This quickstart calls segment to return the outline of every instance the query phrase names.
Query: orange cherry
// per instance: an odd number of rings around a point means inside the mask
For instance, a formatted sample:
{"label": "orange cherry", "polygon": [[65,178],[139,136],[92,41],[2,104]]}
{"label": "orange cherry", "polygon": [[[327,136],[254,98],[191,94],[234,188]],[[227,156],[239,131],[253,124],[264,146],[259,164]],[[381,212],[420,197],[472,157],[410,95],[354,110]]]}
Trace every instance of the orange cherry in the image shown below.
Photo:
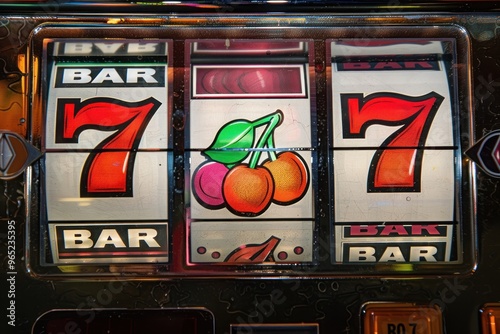
{"label": "orange cherry", "polygon": [[287,205],[292,204],[300,200],[305,194],[307,190],[309,182],[309,173],[305,162],[301,156],[294,152],[288,151],[278,154],[275,161],[268,160],[262,165],[270,171],[274,180],[275,188],[273,199],[276,204]]}
{"label": "orange cherry", "polygon": [[262,167],[251,168],[245,164],[241,164],[232,168],[226,175],[223,182],[223,195],[228,208],[232,212],[237,215],[244,216],[257,216],[264,212],[270,205],[274,191],[274,186],[273,179],[270,172],[266,168]]}

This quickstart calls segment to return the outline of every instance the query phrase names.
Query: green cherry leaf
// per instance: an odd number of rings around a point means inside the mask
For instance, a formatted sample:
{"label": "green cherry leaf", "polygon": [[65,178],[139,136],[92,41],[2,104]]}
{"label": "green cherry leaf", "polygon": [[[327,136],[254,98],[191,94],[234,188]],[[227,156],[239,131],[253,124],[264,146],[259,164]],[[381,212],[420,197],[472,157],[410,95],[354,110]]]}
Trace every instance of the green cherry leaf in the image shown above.
{"label": "green cherry leaf", "polygon": [[211,160],[225,164],[234,164],[243,161],[250,153],[249,149],[253,148],[254,138],[254,124],[246,120],[236,120],[225,124],[221,129],[220,129],[211,145],[205,150],[202,153],[210,158]]}

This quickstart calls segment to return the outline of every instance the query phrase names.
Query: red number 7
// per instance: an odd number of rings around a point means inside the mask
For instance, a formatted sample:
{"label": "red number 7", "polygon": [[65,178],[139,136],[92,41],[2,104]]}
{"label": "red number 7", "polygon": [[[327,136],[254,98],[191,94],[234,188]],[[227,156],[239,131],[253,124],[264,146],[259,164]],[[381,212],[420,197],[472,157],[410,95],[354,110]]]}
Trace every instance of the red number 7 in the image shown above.
{"label": "red number 7", "polygon": [[377,150],[370,164],[367,188],[369,192],[420,192],[421,184],[421,170],[424,145],[434,117],[444,97],[434,92],[422,96],[414,97],[390,93],[382,93],[372,94],[365,97],[361,94],[341,94],[341,106],[344,138],[364,138],[367,128],[374,124],[379,124],[389,126],[403,125],[386,139]]}
{"label": "red number 7", "polygon": [[58,99],[57,106],[56,143],[78,143],[78,139],[81,132],[88,129],[113,132],[109,136],[96,146],[90,153],[83,167],[80,184],[80,197],[111,197],[115,196],[132,197],[133,168],[136,154],[142,135],[149,121],[162,103],[151,97],[139,102],[127,102],[109,98],[92,98],[82,102],[78,99]]}

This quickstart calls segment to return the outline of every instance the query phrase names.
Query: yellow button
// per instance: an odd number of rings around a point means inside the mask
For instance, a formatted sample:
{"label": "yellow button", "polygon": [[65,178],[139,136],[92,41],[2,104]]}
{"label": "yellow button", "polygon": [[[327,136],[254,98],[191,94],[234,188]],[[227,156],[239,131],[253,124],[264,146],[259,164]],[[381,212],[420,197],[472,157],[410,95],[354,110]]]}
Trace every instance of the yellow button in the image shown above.
{"label": "yellow button", "polygon": [[481,314],[482,332],[484,334],[500,334],[500,303],[492,303],[490,304],[485,304],[481,310]]}
{"label": "yellow button", "polygon": [[363,318],[364,334],[443,334],[442,323],[442,318],[441,311],[438,307],[434,307],[423,305],[418,305],[407,303],[366,303],[363,308],[362,313]]}

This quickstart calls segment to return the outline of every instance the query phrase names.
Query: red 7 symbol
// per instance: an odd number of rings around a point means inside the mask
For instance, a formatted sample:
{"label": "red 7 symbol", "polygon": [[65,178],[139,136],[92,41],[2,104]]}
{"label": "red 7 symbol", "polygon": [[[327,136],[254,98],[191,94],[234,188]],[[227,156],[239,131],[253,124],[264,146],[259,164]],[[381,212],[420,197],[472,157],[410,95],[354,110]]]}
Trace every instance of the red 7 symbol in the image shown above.
{"label": "red 7 symbol", "polygon": [[83,168],[80,184],[80,197],[112,197],[117,196],[132,197],[133,168],[136,154],[144,130],[161,103],[152,97],[139,102],[127,102],[109,98],[92,98],[81,102],[80,99],[69,98],[58,99],[57,106],[56,143],[78,143],[78,138],[81,132],[88,129],[93,129],[101,131],[116,131],[95,147],[88,156]]}
{"label": "red 7 symbol", "polygon": [[434,117],[444,98],[435,92],[430,93],[419,97],[414,97],[391,93],[378,93],[369,95],[365,97],[361,94],[341,94],[341,106],[344,138],[364,138],[366,129],[373,124],[392,126],[403,125],[385,140],[375,153],[370,165],[367,186],[367,192],[421,192],[421,170],[423,155],[423,148]]}

